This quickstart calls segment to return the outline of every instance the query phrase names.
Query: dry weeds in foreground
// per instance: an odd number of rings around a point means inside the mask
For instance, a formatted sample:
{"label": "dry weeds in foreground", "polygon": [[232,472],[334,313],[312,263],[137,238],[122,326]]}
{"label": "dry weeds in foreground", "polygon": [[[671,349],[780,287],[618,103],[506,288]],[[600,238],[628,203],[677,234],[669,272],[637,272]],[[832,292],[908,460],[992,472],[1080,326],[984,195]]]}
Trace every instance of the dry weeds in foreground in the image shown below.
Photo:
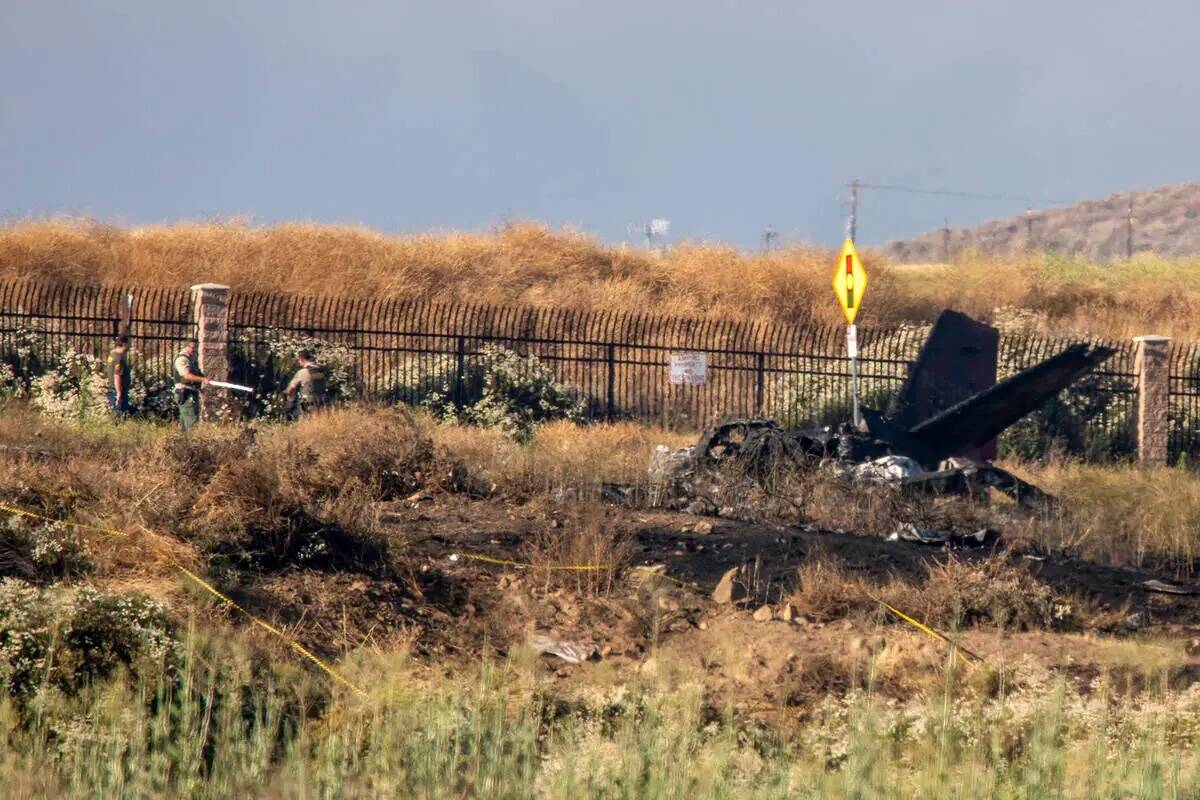
{"label": "dry weeds in foreground", "polygon": [[[713,317],[801,324],[842,322],[827,286],[834,254],[826,249],[797,247],[762,255],[719,245],[681,244],[658,256],[637,248],[609,247],[575,231],[552,231],[534,224],[516,224],[492,234],[446,232],[394,237],[364,228],[299,224],[258,227],[237,223],[186,223],[133,230],[70,219],[22,222],[0,228],[0,279],[28,279],[76,283],[179,287],[202,281],[221,281],[247,290],[493,304],[516,304]],[[1190,312],[1200,300],[1200,259],[1168,261],[1147,257],[1125,265],[1091,265],[1040,253],[1021,258],[965,258],[954,264],[891,268],[868,252],[872,291],[859,321],[867,326],[930,320],[944,307],[954,307],[983,319],[1016,320],[1034,332],[1085,333],[1116,338],[1153,331],[1187,339],[1200,338],[1200,319]]]}
{"label": "dry weeds in foreground", "polygon": [[[171,435],[168,428],[138,423],[78,427],[46,418],[12,403],[0,415],[0,488],[5,497],[57,515],[83,512],[86,521],[124,529],[140,523],[166,530],[184,519],[214,538],[261,519],[264,510],[303,506],[324,519],[352,523],[374,499],[406,495],[421,481],[439,481],[450,463],[458,463],[470,475],[495,488],[495,499],[520,505],[570,493],[587,499],[601,483],[644,484],[656,444],[677,448],[693,442],[695,437],[631,423],[579,426],[564,422],[540,426],[528,443],[518,444],[491,430],[438,423],[427,416],[367,407],[344,409],[292,427],[264,426],[251,449],[244,429],[211,427],[190,438]],[[814,473],[779,489],[796,502],[782,502],[781,513],[826,527],[886,536],[900,519],[929,528],[956,527],[964,531],[995,525],[1009,538],[1068,550],[1098,562],[1164,568],[1190,575],[1200,554],[1200,474],[1190,469],[1143,470],[1126,465],[1089,465],[1069,463],[1005,464],[1061,499],[1056,512],[1036,515],[1013,515],[1004,501],[986,506],[899,501],[890,491],[869,492]],[[221,495],[234,517],[223,520],[197,513],[196,500],[203,490]]]}

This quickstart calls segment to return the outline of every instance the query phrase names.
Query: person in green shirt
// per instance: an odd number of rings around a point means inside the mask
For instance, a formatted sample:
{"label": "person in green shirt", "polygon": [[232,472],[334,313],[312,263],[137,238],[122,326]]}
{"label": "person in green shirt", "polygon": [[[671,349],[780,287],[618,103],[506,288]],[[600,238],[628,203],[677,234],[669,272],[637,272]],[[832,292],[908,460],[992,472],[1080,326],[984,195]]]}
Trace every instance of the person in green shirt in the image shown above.
{"label": "person in green shirt", "polygon": [[189,341],[174,359],[172,369],[174,380],[175,400],[178,407],[179,420],[182,430],[189,431],[200,419],[200,389],[210,381],[200,371],[197,358],[197,345],[195,341]]}
{"label": "person in green shirt", "polygon": [[107,404],[110,411],[118,420],[130,414],[131,410],[129,405],[130,371],[128,358],[129,342],[128,337],[121,335],[114,338],[114,345],[108,355],[105,365],[105,372],[107,380]]}

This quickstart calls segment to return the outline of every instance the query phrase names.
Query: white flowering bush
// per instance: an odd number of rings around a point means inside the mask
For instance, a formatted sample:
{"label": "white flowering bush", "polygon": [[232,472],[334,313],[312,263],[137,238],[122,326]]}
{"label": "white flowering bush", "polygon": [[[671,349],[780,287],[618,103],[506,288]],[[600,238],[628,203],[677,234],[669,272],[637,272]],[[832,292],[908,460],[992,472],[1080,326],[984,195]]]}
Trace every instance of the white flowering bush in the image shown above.
{"label": "white flowering bush", "polygon": [[53,359],[46,364],[46,370],[30,382],[30,403],[49,416],[64,420],[97,417],[106,413],[106,382],[103,372],[103,361],[69,347],[54,354]]}
{"label": "white flowering bush", "polygon": [[18,697],[32,692],[46,673],[48,657],[56,626],[55,610],[44,602],[41,589],[16,578],[0,580],[0,689],[6,689],[8,694]]}
{"label": "white flowering bush", "polygon": [[[60,342],[54,336],[45,336],[31,328],[0,334],[0,399],[24,398],[45,414],[64,420],[90,418],[107,414],[104,360]],[[134,412],[149,418],[170,418],[175,411],[172,396],[173,381],[170,376],[146,365],[137,352],[131,350],[129,356],[130,370],[129,405]]]}
{"label": "white flowering bush", "polygon": [[71,693],[111,674],[120,666],[136,671],[144,664],[173,668],[179,656],[179,643],[163,606],[145,596],[112,594],[87,587],[70,590],[40,588],[18,578],[0,579],[0,688],[15,699],[28,696],[44,683]]}
{"label": "white flowering bush", "polygon": [[73,578],[93,572],[96,566],[79,529],[62,521],[56,521],[48,524],[38,524],[23,534],[32,561],[40,576],[59,578]]}
{"label": "white flowering bush", "polygon": [[464,358],[461,377],[454,359],[444,358],[426,381],[420,392],[422,404],[440,418],[448,421],[498,429],[516,439],[527,439],[537,424],[557,420],[579,420],[584,416],[585,404],[578,394],[556,378],[551,369],[533,355],[522,355],[498,345],[487,345],[477,354]]}
{"label": "white flowering bush", "polygon": [[165,420],[174,419],[177,413],[177,408],[174,398],[174,378],[169,372],[147,369],[141,359],[132,358],[131,379],[129,390],[129,406],[144,418]]}
{"label": "white flowering bush", "polygon": [[0,362],[0,403],[12,399],[21,395],[20,385],[17,379],[16,373],[8,363]]}
{"label": "white flowering bush", "polygon": [[38,339],[31,329],[21,327],[15,330],[0,333],[0,391],[7,393],[22,396],[27,393],[29,380],[41,371],[41,361],[39,354]]}
{"label": "white flowering bush", "polygon": [[256,415],[281,416],[286,409],[285,391],[297,368],[296,364],[297,354],[304,349],[313,354],[316,361],[328,369],[326,388],[330,402],[344,402],[359,398],[362,392],[355,356],[346,345],[283,330],[268,329],[257,333],[244,333],[230,353],[232,380],[252,386],[255,390],[251,408]]}
{"label": "white flowering bush", "polygon": [[120,665],[135,667],[140,663],[171,666],[178,653],[179,644],[174,634],[172,625],[163,605],[141,594],[110,594],[87,586],[76,591],[69,605],[70,615],[66,623],[64,640],[68,655],[62,659],[62,682],[69,688],[77,689],[98,678],[105,677]]}

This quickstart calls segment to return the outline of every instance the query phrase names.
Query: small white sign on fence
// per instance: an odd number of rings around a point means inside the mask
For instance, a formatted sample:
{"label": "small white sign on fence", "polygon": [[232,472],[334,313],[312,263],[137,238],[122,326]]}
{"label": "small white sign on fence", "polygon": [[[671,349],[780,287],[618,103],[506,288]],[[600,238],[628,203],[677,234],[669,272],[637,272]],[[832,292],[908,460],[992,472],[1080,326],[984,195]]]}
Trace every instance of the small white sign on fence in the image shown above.
{"label": "small white sign on fence", "polygon": [[688,353],[671,353],[670,361],[669,383],[675,385],[702,385],[706,383],[707,354],[702,352],[690,352]]}

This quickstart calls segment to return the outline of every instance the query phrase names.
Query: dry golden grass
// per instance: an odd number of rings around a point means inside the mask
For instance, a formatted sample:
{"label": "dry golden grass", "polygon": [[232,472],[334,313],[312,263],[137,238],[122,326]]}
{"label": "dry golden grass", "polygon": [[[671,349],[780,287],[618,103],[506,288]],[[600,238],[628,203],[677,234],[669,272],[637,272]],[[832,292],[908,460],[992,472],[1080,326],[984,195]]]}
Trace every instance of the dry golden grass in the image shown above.
{"label": "dry golden grass", "polygon": [[[536,567],[547,568],[533,574],[547,586],[560,586],[582,597],[592,597],[611,593],[616,580],[632,560],[635,542],[632,536],[617,524],[611,509],[596,503],[583,502],[571,505],[557,527],[542,527],[535,531],[527,545],[528,561]],[[594,567],[594,569],[563,569],[566,567]]]}
{"label": "dry golden grass", "polygon": [[904,498],[886,488],[853,486],[822,472],[801,474],[779,491],[795,499],[798,517],[821,527],[877,535],[888,535],[903,521],[923,528],[967,533],[984,527],[998,530],[1009,544],[1033,544],[1068,551],[1097,562],[1177,571],[1190,577],[1200,562],[1200,472],[1181,468],[1144,469],[1133,465],[1052,461],[1043,463],[1007,463],[1003,465],[1059,499],[1049,510],[1033,513],[1022,511],[1008,498],[994,493],[986,505],[965,499]]}
{"label": "dry golden grass", "polygon": [[[363,228],[291,224],[266,228],[231,223],[187,224],[127,230],[84,221],[56,220],[21,223],[0,229],[0,279],[54,280],[72,283],[178,287],[205,281],[223,282],[242,289],[312,294],[562,307],[770,319],[793,322],[834,321],[841,316],[832,302],[813,303],[814,296],[829,301],[830,252],[801,249],[751,257],[728,247],[681,245],[662,258],[639,249],[606,247],[579,233],[520,223],[493,234],[457,233],[389,236]],[[878,299],[868,315],[880,320],[887,305],[888,277],[877,274]]]}
{"label": "dry golden grass", "polygon": [[[1009,499],[997,495],[989,505],[960,500],[906,499],[887,489],[851,486],[824,473],[805,473],[782,482],[774,494],[791,499],[773,510],[828,528],[885,536],[901,522],[910,522],[923,528],[971,531],[987,526],[1001,531],[1009,542],[1035,542],[1048,547],[1064,548],[1097,562],[1175,568],[1189,573],[1200,556],[1200,473],[1186,469],[1145,470],[1131,465],[1087,465],[1070,461],[1039,464],[1008,463],[1004,465],[1060,499],[1054,511],[1037,514],[1022,513]],[[629,423],[582,427],[563,422],[540,427],[531,441],[523,446],[487,429],[435,424],[427,420],[429,434],[442,454],[462,461],[470,471],[496,483],[500,491],[520,498],[536,497],[558,488],[587,487],[603,483],[642,483],[656,444],[675,448],[693,444],[695,436]]]}
{"label": "dry golden grass", "polygon": [[872,616],[882,621],[895,622],[879,606],[876,599],[902,607],[928,623],[943,629],[983,625],[1012,629],[1046,628],[1051,625],[1054,598],[1050,590],[1033,577],[1029,570],[1019,562],[1000,554],[971,562],[949,557],[944,563],[927,562],[924,575],[914,581],[892,576],[885,581],[871,581],[847,568],[840,560],[827,554],[819,554],[809,558],[798,570],[796,589],[788,598],[794,609],[811,620],[828,621],[854,616]]}
{"label": "dry golden grass", "polygon": [[1036,254],[1023,257],[966,257],[953,264],[918,265],[894,268],[891,276],[898,295],[894,303],[894,314],[903,319],[924,319],[937,308],[953,307],[981,319],[1009,323],[1032,332],[1055,334],[1089,334],[1117,339],[1154,332],[1188,340],[1200,339],[1200,320],[1192,311],[1200,300],[1200,258],[1169,260],[1144,255],[1129,263],[1089,264],[1047,254]]}
{"label": "dry golden grass", "polygon": [[662,444],[675,448],[694,444],[695,436],[632,423],[618,423],[607,425],[581,426],[568,422],[556,422],[539,426],[528,444],[519,444],[495,430],[433,423],[427,419],[428,433],[444,457],[460,461],[473,473],[495,484],[501,492],[523,496],[565,488],[588,488],[604,483],[644,483],[655,446]]}
{"label": "dry golden grass", "polygon": [[80,425],[53,421],[18,403],[9,403],[0,416],[0,499],[52,518],[65,518],[127,533],[123,536],[88,535],[89,546],[106,577],[124,582],[146,573],[169,574],[167,552],[186,558],[192,545],[224,552],[240,546],[286,561],[313,531],[327,531],[349,546],[350,557],[373,558],[372,503],[404,496],[433,475],[431,442],[403,409],[344,409],[309,416],[295,425],[272,425],[256,427],[206,425],[187,435],[164,427],[141,423]]}
{"label": "dry golden grass", "polygon": [[[191,533],[197,543],[265,524],[272,508],[285,516],[296,509],[330,523],[357,528],[374,501],[402,497],[420,485],[437,485],[452,462],[459,462],[474,479],[496,486],[500,499],[521,503],[557,497],[569,503],[586,500],[603,483],[644,485],[655,445],[678,447],[693,443],[694,436],[628,423],[589,426],[555,423],[539,427],[528,443],[517,443],[492,430],[437,423],[427,416],[374,408],[349,408],[310,418],[295,426],[266,426],[253,435],[241,427],[204,426],[186,437],[152,424],[82,426],[57,422],[13,402],[0,413],[0,497],[46,513],[124,530]],[[1200,557],[1200,472],[1184,469],[1143,470],[1132,466],[1051,463],[1005,465],[1060,498],[1055,511],[1031,516],[1001,500],[985,506],[961,501],[903,501],[890,492],[851,487],[823,474],[804,475],[778,488],[780,517],[861,533],[887,535],[902,521],[930,528],[950,528],[964,532],[987,526],[1000,530],[1007,540],[1064,548],[1099,562],[1174,568],[1189,574]],[[101,543],[109,577],[136,578],[136,540]]]}
{"label": "dry golden grass", "polygon": [[0,415],[0,500],[52,518],[67,518],[117,533],[86,532],[87,549],[100,567],[100,575],[112,584],[162,595],[175,572],[166,552],[172,552],[176,558],[192,563],[195,554],[190,546],[144,526],[149,520],[161,516],[160,493],[172,494],[176,474],[125,469],[126,465],[140,454],[157,453],[166,431],[143,425],[74,427],[49,419],[20,404],[8,404]]}
{"label": "dry golden grass", "polygon": [[[832,250],[793,248],[767,254],[743,253],[723,245],[681,244],[660,255],[632,247],[610,247],[575,231],[553,231],[527,222],[494,233],[431,233],[396,237],[359,227],[286,224],[264,228],[239,223],[185,223],[128,230],[76,219],[21,222],[0,228],[0,279],[54,280],[80,284],[180,287],[203,281],[223,282],[245,290],[489,304],[527,305],[704,316],[798,324],[842,322],[828,284],[835,257]],[[1031,255],[1011,258],[966,257],[951,265],[890,266],[868,251],[865,255],[872,285],[859,319],[865,326],[931,320],[944,307],[954,307],[988,321],[996,318],[999,308],[1029,312],[1024,315],[1000,311],[1001,319],[1011,322],[1014,318],[1033,331],[1122,337],[1153,332],[1200,339],[1200,318],[1190,312],[1200,300],[1200,259],[1168,261],[1145,256],[1129,264],[1088,265],[1057,256]]]}
{"label": "dry golden grass", "polygon": [[1029,477],[1061,499],[1057,511],[1038,525],[1046,543],[1071,549],[1099,561],[1156,566],[1173,566],[1190,575],[1200,551],[1200,474],[1188,469],[1142,469],[1134,466],[1092,465],[1069,463],[1026,467]]}

